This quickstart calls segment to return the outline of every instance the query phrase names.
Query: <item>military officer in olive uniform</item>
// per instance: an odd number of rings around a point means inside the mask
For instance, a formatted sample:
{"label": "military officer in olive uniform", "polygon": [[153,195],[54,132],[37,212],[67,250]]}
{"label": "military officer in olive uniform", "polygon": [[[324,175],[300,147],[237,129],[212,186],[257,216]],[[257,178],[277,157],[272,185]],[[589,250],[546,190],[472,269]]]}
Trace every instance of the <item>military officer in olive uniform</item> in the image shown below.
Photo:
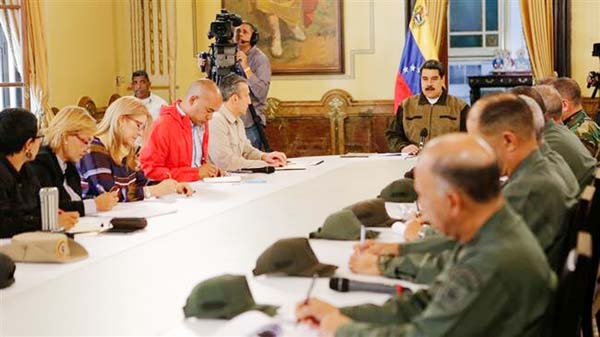
{"label": "military officer in olive uniform", "polygon": [[406,293],[392,297],[382,306],[368,304],[339,309],[315,298],[297,304],[296,313],[298,319],[316,323],[324,335],[342,337],[377,336],[447,336],[486,336],[492,334],[497,337],[540,336],[543,328],[543,318],[556,288],[556,278],[536,240],[521,219],[504,200],[500,192],[500,170],[493,151],[482,140],[468,134],[450,134],[431,141],[425,147],[417,165],[415,187],[426,219],[440,231],[458,242],[444,268],[428,290],[422,290],[412,295]]}
{"label": "military officer in olive uniform", "polygon": [[[562,245],[566,236],[567,217],[570,209],[576,204],[577,191],[567,184],[557,172],[555,166],[544,157],[539,150],[534,128],[532,113],[526,102],[528,97],[505,94],[487,95],[478,101],[470,111],[467,123],[469,133],[479,136],[491,145],[498,159],[502,175],[510,177],[501,189],[506,201],[523,219],[537,239],[553,269],[558,270],[562,263]],[[380,274],[390,277],[412,280],[421,283],[430,283],[443,269],[456,242],[448,237],[440,235],[415,242],[401,244],[368,242],[364,251],[352,257],[350,261],[350,267],[353,272],[364,274]],[[423,215],[429,211],[423,208]],[[394,258],[381,258],[390,256]]]}
{"label": "military officer in olive uniform", "polygon": [[544,114],[546,122],[544,127],[543,134],[544,141],[551,148],[562,156],[573,172],[577,179],[581,189],[592,182],[597,162],[576,135],[565,126],[562,121],[562,99],[558,91],[551,86],[547,85],[534,86],[535,90],[539,92],[543,99],[546,109]]}
{"label": "military officer in olive uniform", "polygon": [[389,149],[393,152],[401,152],[414,154],[418,152],[422,134],[425,141],[446,133],[462,131],[466,130],[465,124],[466,116],[469,107],[464,101],[448,94],[443,87],[445,72],[442,62],[434,60],[428,60],[422,66],[420,70],[422,93],[405,99],[398,107],[394,118],[385,133]]}
{"label": "military officer in olive uniform", "polygon": [[563,77],[552,82],[551,85],[558,90],[562,98],[562,119],[567,128],[571,130],[576,135],[589,151],[596,159],[600,159],[600,127],[588,115],[583,109],[581,94],[581,90],[577,82],[571,78]]}

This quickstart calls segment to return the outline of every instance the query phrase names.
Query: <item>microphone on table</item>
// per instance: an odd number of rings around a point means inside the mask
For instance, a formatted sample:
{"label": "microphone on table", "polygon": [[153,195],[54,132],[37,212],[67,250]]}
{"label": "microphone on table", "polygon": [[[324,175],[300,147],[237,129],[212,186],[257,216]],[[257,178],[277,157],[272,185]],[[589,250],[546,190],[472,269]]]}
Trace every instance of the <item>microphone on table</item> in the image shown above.
{"label": "microphone on table", "polygon": [[261,173],[270,174],[275,172],[275,168],[272,166],[264,166],[266,167],[254,168],[244,168],[240,170],[239,171],[239,172],[248,173]]}
{"label": "microphone on table", "polygon": [[428,132],[427,128],[423,128],[420,132],[420,135],[419,148],[422,149],[424,145],[426,139],[428,135]]}
{"label": "microphone on table", "polygon": [[383,284],[375,283],[363,282],[351,280],[344,278],[330,278],[329,285],[330,289],[340,292],[359,291],[371,292],[387,294],[392,295],[399,295],[405,292],[411,292],[410,290],[405,288],[400,285],[391,286]]}

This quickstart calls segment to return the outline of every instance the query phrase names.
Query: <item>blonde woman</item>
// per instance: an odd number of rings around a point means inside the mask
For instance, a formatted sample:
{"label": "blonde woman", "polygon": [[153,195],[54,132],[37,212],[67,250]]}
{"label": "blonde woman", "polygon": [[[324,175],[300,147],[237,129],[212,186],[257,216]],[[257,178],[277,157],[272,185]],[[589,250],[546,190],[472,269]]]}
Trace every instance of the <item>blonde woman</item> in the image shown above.
{"label": "blonde woman", "polygon": [[42,187],[57,187],[59,191],[59,208],[64,211],[76,211],[82,216],[112,209],[118,201],[118,196],[116,192],[108,193],[103,193],[93,199],[82,199],[81,179],[75,165],[79,162],[82,157],[88,153],[92,139],[96,132],[96,122],[90,114],[83,108],[76,106],[68,106],[60,110],[57,115],[53,118],[45,132],[44,146],[40,150],[32,166],[40,182]]}
{"label": "blonde woman", "polygon": [[141,101],[133,97],[121,97],[110,105],[98,127],[96,135],[91,142],[91,151],[82,158],[79,164],[79,172],[83,179],[82,189],[84,197],[93,197],[106,192],[117,191],[119,201],[135,201],[151,197],[158,197],[176,192],[182,194],[191,195],[192,191],[188,184],[178,183],[172,179],[167,179],[160,182],[148,180],[140,169],[136,156],[136,140],[147,136],[152,119],[151,115]]}

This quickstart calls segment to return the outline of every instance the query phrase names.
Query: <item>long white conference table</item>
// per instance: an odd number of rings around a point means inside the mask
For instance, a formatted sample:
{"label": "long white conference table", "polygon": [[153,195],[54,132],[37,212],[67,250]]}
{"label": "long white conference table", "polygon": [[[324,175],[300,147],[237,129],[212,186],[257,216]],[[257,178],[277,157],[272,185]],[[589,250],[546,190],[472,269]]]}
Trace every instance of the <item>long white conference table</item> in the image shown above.
{"label": "long white conference table", "polygon": [[[23,335],[176,335],[183,334],[209,336],[225,324],[224,320],[184,320],[182,308],[189,293],[196,284],[211,277],[226,273],[246,275],[256,303],[280,305],[279,316],[292,318],[295,304],[305,298],[311,278],[268,276],[253,277],[252,273],[257,257],[276,240],[293,237],[304,237],[321,226],[327,215],[357,201],[375,197],[386,184],[400,177],[415,164],[415,159],[393,156],[371,156],[367,158],[342,158],[335,156],[293,159],[300,163],[323,159],[322,164],[297,171],[279,171],[273,174],[252,174],[250,182],[218,184],[194,183],[195,194],[188,198],[177,196],[145,201],[144,204],[168,204],[177,209],[176,213],[149,218],[146,230],[129,234],[81,234],[74,238],[88,250],[89,257],[82,261],[64,264],[17,264],[16,283],[0,292],[0,336]],[[337,265],[336,276],[365,281],[391,281],[378,277],[353,275],[346,266],[354,242],[311,240],[311,245],[320,261]],[[363,292],[338,293],[328,289],[328,278],[319,278],[312,294],[339,306],[367,303],[382,304],[390,296]],[[401,237],[388,230],[383,230],[381,241],[400,241]],[[0,244],[7,244],[9,240],[0,240]]]}

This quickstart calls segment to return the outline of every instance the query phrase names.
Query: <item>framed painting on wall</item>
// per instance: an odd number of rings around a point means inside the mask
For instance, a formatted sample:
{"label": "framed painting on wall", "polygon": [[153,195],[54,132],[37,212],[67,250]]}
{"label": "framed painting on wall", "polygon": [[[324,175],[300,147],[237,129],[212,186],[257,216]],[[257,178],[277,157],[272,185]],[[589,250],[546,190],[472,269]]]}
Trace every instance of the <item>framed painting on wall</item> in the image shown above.
{"label": "framed painting on wall", "polygon": [[240,15],[244,21],[248,21],[257,27],[260,38],[257,45],[271,61],[273,74],[311,74],[344,73],[343,22],[342,0],[222,0],[222,7],[233,13]]}

